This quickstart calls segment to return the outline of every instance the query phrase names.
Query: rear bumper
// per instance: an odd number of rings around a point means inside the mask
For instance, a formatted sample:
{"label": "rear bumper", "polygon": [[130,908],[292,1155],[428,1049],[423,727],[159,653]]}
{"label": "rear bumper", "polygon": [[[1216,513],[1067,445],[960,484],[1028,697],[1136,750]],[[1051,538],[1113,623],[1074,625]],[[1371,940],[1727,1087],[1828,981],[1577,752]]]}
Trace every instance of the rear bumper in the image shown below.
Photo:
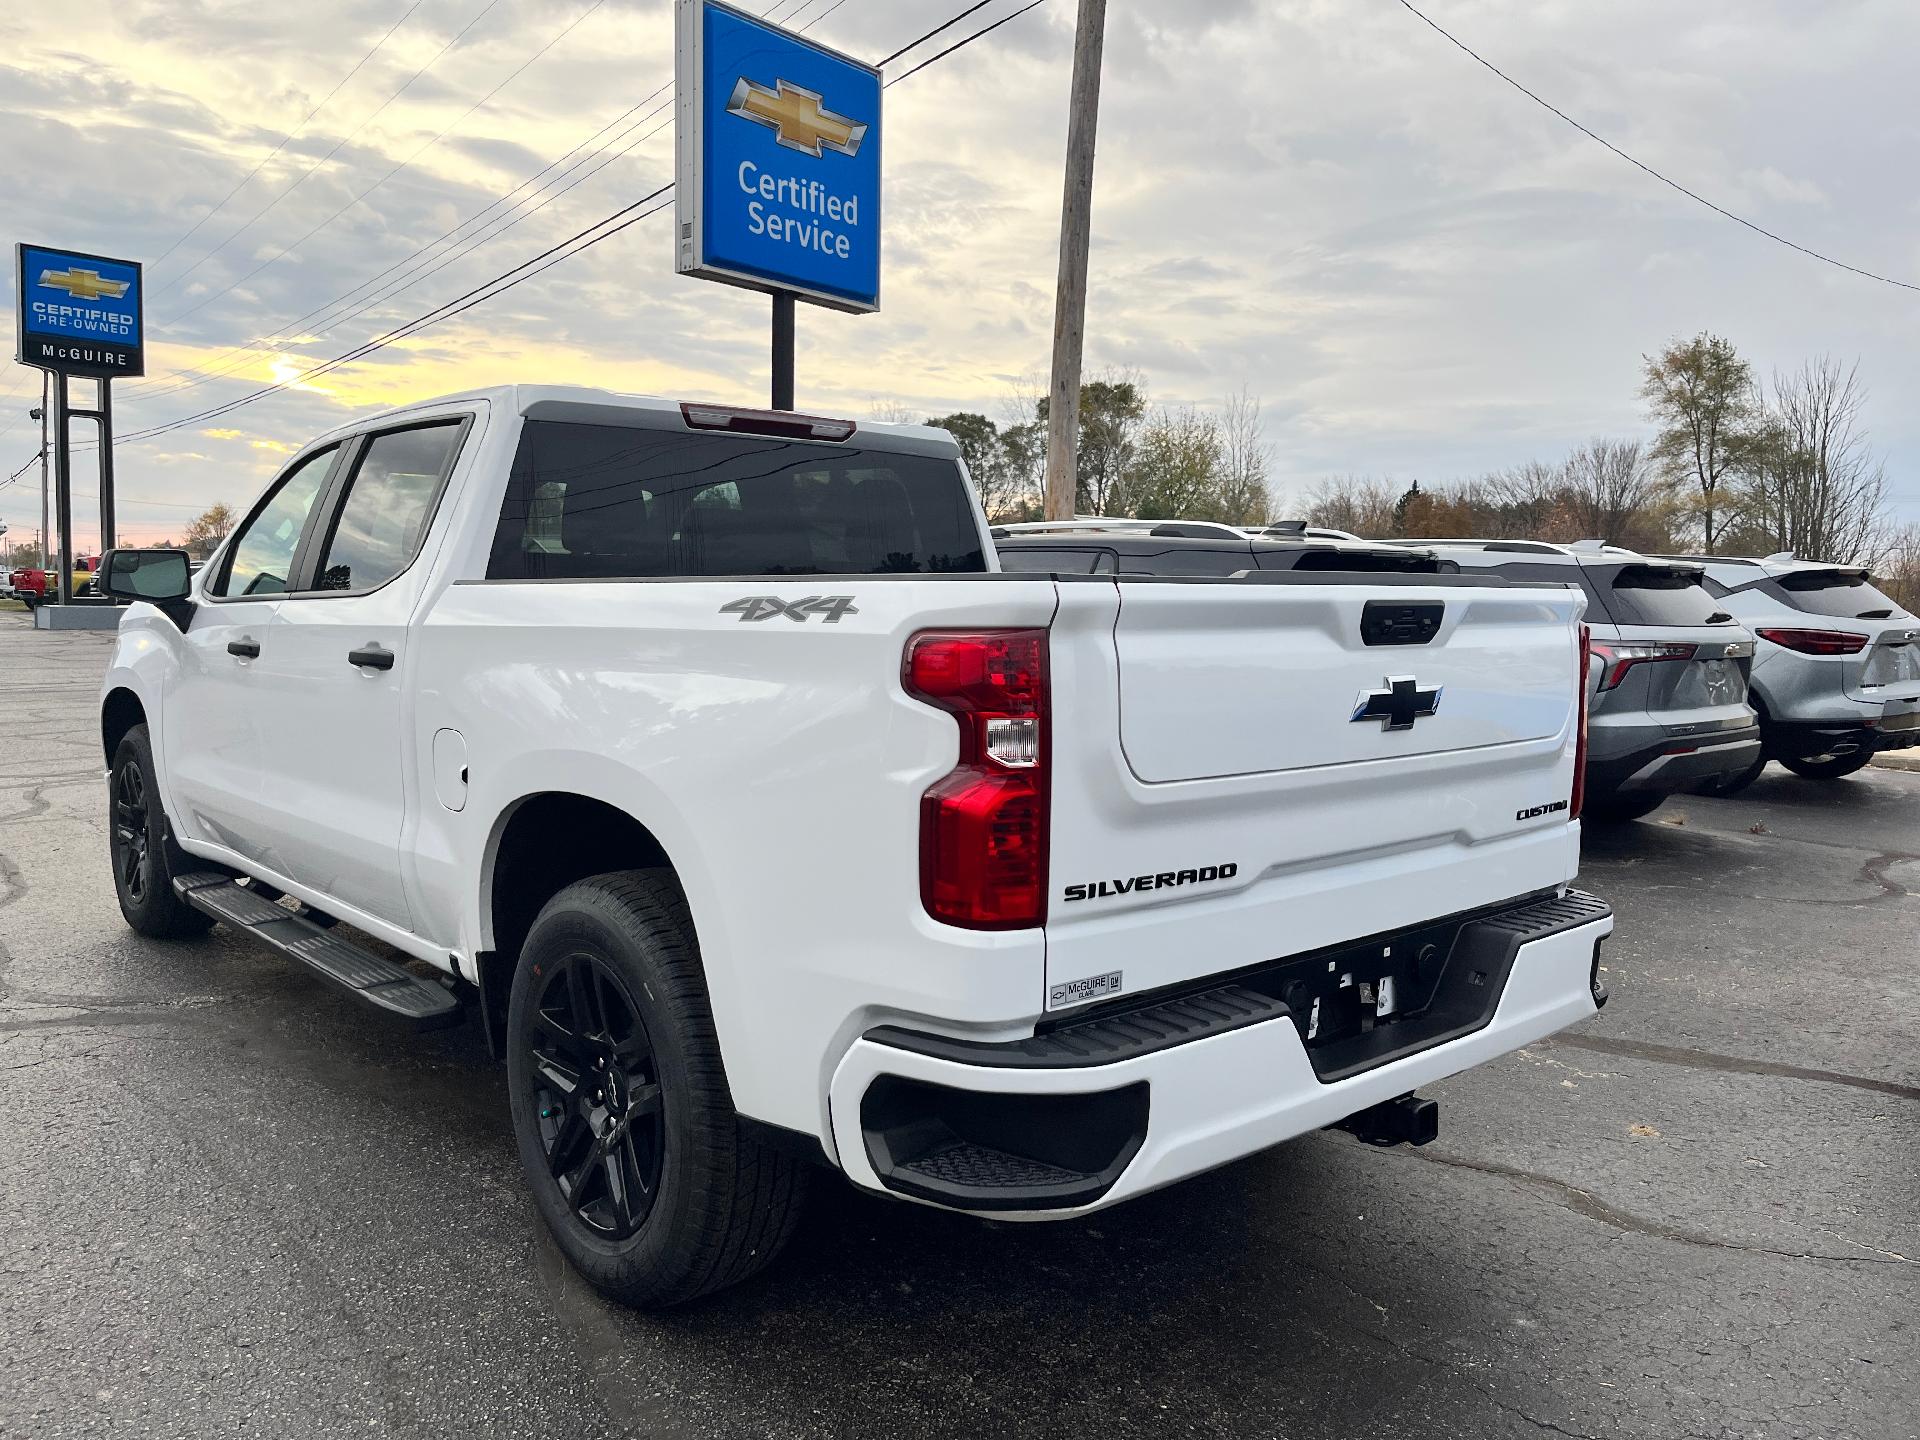
{"label": "rear bumper", "polygon": [[1573,892],[1463,924],[1432,1003],[1424,1010],[1311,1053],[1280,985],[1261,974],[1185,997],[1081,1021],[1024,1041],[981,1042],[884,1027],[857,1038],[834,1070],[829,1108],[840,1164],[853,1181],[868,1188],[1004,1219],[1060,1218],[1099,1209],[1320,1128],[1541,1039],[1596,1013],[1606,994],[1596,983],[1598,945],[1613,929],[1610,909],[1592,897]]}
{"label": "rear bumper", "polygon": [[1762,736],[1757,724],[1690,737],[1664,736],[1627,754],[1590,762],[1588,770],[1589,792],[1677,793],[1701,782],[1738,773],[1748,768],[1762,753]]}
{"label": "rear bumper", "polygon": [[1908,748],[1920,743],[1920,714],[1908,713],[1887,716],[1871,724],[1849,724],[1774,722],[1768,725],[1765,738],[1766,751],[1770,758],[1860,754]]}

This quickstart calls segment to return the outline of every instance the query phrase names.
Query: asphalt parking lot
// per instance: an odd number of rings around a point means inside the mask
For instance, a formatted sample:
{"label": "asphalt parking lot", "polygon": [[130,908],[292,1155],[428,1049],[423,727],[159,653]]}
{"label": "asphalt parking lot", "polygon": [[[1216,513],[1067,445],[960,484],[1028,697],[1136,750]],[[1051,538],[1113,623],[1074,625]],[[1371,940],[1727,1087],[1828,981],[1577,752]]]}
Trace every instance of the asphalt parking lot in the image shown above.
{"label": "asphalt parking lot", "polygon": [[1615,904],[1619,928],[1606,953],[1612,1005],[1590,1026],[1439,1086],[1441,1137],[1432,1147],[1383,1151],[1323,1133],[1074,1225],[1001,1227],[862,1196],[829,1178],[785,1260],[763,1279],[666,1319],[621,1312],[584,1289],[547,1241],[520,1183],[499,1072],[473,1024],[416,1038],[385,1027],[302,973],[226,934],[178,946],[136,938],[119,919],[106,866],[105,797],[93,705],[109,637],[35,634],[21,615],[0,614],[0,1355],[0,1436],[1166,1435],[1328,1437],[1916,1437],[1920,1424],[1920,774],[1874,768],[1825,786],[1772,770],[1740,798],[1674,802],[1647,821],[1590,834],[1583,883]]}

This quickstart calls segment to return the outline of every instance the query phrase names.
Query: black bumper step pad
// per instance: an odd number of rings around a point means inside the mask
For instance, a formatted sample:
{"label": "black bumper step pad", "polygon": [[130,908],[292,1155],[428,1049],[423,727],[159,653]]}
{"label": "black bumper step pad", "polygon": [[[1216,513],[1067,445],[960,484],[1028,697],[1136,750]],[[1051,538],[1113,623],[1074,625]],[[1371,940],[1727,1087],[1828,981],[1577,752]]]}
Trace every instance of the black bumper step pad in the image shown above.
{"label": "black bumper step pad", "polygon": [[175,892],[196,908],[303,965],[344,992],[379,1011],[420,1029],[457,1022],[462,1009],[456,996],[444,986],[418,976],[392,960],[363,949],[333,931],[318,926],[217,872],[199,872],[175,878]]}

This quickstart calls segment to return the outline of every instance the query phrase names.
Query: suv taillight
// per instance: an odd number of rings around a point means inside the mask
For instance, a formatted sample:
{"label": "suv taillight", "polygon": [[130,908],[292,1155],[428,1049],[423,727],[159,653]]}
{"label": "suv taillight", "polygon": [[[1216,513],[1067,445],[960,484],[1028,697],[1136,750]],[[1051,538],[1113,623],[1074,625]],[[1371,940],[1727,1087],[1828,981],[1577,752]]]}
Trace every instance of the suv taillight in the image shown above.
{"label": "suv taillight", "polygon": [[1597,689],[1604,691],[1615,688],[1635,664],[1673,661],[1689,661],[1695,657],[1696,648],[1693,644],[1676,643],[1589,642],[1590,653],[1606,662],[1606,666]]}
{"label": "suv taillight", "polygon": [[1569,821],[1579,819],[1583,808],[1586,785],[1586,770],[1588,743],[1589,685],[1591,658],[1597,647],[1592,643],[1590,627],[1582,623],[1580,628],[1577,660],[1576,683],[1578,698],[1578,728],[1569,811]]}
{"label": "suv taillight", "polygon": [[1829,656],[1856,654],[1865,648],[1869,638],[1858,633],[1794,628],[1757,628],[1755,633],[1766,640],[1798,653]]}
{"label": "suv taillight", "polygon": [[922,801],[920,844],[922,899],[928,914],[942,922],[974,930],[1036,927],[1045,921],[1048,848],[1048,639],[1046,630],[999,630],[974,632],[924,632],[912,638],[906,650],[903,679],[908,694],[955,715],[961,734],[957,767],[928,790]]}

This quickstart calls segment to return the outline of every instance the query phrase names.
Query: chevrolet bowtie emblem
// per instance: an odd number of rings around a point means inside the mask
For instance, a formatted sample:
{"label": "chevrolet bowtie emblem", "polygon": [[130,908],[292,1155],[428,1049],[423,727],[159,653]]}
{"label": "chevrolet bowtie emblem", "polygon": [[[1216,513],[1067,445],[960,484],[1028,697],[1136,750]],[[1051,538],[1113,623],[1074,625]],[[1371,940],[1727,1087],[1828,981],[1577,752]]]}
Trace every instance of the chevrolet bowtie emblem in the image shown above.
{"label": "chevrolet bowtie emblem", "polygon": [[1388,676],[1382,690],[1360,692],[1351,719],[1354,723],[1377,720],[1381,722],[1383,731],[1401,731],[1413,729],[1416,719],[1436,714],[1444,688],[1421,689],[1413,676]]}
{"label": "chevrolet bowtie emblem", "polygon": [[781,79],[771,89],[741,77],[727,105],[728,112],[775,130],[778,143],[819,158],[826,149],[852,157],[856,155],[869,127],[822,108],[822,95]]}
{"label": "chevrolet bowtie emblem", "polygon": [[75,300],[121,299],[129,289],[130,282],[104,278],[97,271],[71,266],[65,272],[43,270],[39,280],[40,285],[63,289]]}

